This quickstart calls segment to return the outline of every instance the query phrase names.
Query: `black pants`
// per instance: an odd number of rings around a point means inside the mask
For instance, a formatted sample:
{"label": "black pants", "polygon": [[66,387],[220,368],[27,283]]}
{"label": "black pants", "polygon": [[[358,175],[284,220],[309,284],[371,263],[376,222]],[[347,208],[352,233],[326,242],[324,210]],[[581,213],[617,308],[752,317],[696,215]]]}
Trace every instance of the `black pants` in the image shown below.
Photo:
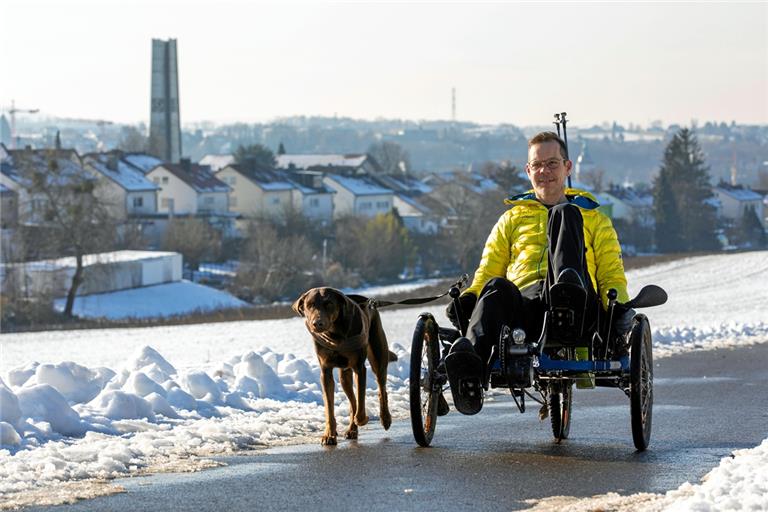
{"label": "black pants", "polygon": [[548,270],[545,280],[520,290],[515,284],[502,277],[494,278],[487,282],[480,293],[468,325],[467,336],[474,346],[477,353],[487,364],[490,360],[493,346],[497,344],[504,325],[511,329],[522,328],[527,334],[527,341],[536,341],[541,333],[544,313],[547,309],[549,287],[555,283],[557,277],[564,268],[571,268],[580,274],[588,294],[584,333],[593,333],[597,325],[599,302],[588,274],[583,233],[583,218],[578,207],[567,203],[554,206],[549,211],[547,231],[548,239]]}

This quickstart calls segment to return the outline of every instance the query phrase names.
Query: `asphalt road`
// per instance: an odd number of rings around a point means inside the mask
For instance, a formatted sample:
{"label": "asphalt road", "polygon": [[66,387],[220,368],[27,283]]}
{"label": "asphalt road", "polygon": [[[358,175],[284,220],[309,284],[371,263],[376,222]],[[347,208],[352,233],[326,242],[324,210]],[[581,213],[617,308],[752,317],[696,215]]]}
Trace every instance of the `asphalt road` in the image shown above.
{"label": "asphalt road", "polygon": [[277,448],[224,459],[228,466],[192,474],[168,474],[117,480],[128,492],[58,507],[31,508],[27,510],[64,511],[209,510],[223,511],[312,510],[349,510],[384,511],[426,509],[443,511],[516,509],[529,507],[522,500],[558,495],[585,496],[606,493],[664,492],[688,481],[695,482],[735,449],[754,447],[768,436],[768,409],[764,406],[768,387],[768,344],[745,348],[691,353],[657,361],[655,371],[655,399],[652,441],[647,452],[637,453],[632,445],[628,399],[616,389],[577,390],[575,394],[570,439],[559,445],[552,443],[549,421],[539,422],[535,406],[520,415],[508,395],[496,397],[477,416],[465,417],[454,411],[439,420],[432,448],[419,448],[413,440],[408,419],[397,421],[387,433],[379,425],[363,427],[360,441],[341,441],[337,447],[310,445]]}

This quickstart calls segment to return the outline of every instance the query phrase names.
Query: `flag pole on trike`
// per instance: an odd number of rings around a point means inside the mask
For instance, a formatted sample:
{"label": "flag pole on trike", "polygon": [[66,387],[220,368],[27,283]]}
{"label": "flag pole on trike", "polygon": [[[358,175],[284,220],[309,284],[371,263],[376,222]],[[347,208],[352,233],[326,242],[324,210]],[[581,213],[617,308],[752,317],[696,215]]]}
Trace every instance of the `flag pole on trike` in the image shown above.
{"label": "flag pole on trike", "polygon": [[[555,113],[554,116],[555,121],[554,121],[557,131],[557,135],[562,138],[565,144],[566,150],[566,159],[570,160],[569,155],[568,147],[567,130],[566,124],[567,126],[566,112],[559,113]],[[569,174],[568,179],[568,187],[571,188],[572,186],[571,180],[571,176]],[[562,123],[562,136],[561,133],[560,126]]]}

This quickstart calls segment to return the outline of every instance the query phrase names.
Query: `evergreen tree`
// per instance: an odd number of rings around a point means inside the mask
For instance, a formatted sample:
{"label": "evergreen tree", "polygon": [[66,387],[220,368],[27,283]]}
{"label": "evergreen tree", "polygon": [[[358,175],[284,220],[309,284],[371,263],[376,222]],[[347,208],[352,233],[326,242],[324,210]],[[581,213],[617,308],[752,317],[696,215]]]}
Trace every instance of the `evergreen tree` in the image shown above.
{"label": "evergreen tree", "polygon": [[286,151],[282,141],[279,144],[279,146],[277,151],[277,155],[282,155],[286,154]]}
{"label": "evergreen tree", "polygon": [[654,211],[656,219],[656,234],[657,246],[663,253],[676,250],[691,251],[704,251],[719,248],[715,233],[716,221],[714,208],[706,201],[713,196],[709,175],[709,169],[705,164],[704,155],[693,132],[684,128],[675,134],[665,150],[663,161],[658,178],[654,182]]}
{"label": "evergreen tree", "polygon": [[276,161],[274,154],[270,149],[260,144],[255,144],[251,145],[245,146],[240,145],[233,155],[236,163],[240,165],[258,167],[274,168]]}
{"label": "evergreen tree", "polygon": [[655,240],[657,250],[663,253],[678,252],[683,248],[679,213],[673,190],[670,185],[669,173],[663,166],[659,174],[655,179],[653,185],[655,229]]}

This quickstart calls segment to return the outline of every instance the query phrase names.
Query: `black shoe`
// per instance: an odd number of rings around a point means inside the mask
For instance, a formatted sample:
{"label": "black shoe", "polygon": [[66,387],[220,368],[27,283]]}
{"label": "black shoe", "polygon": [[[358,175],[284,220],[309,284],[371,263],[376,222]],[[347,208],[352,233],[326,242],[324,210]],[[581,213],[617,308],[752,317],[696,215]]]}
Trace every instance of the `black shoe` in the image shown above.
{"label": "black shoe", "polygon": [[461,337],[456,340],[451,347],[445,359],[445,363],[455,407],[463,414],[468,415],[476,414],[481,410],[483,401],[483,389],[482,385],[483,369],[483,363],[481,359],[476,353],[472,344],[467,338]]}
{"label": "black shoe", "polygon": [[440,392],[438,396],[437,411],[437,416],[443,416],[447,415],[450,410],[450,408],[442,392]]}

